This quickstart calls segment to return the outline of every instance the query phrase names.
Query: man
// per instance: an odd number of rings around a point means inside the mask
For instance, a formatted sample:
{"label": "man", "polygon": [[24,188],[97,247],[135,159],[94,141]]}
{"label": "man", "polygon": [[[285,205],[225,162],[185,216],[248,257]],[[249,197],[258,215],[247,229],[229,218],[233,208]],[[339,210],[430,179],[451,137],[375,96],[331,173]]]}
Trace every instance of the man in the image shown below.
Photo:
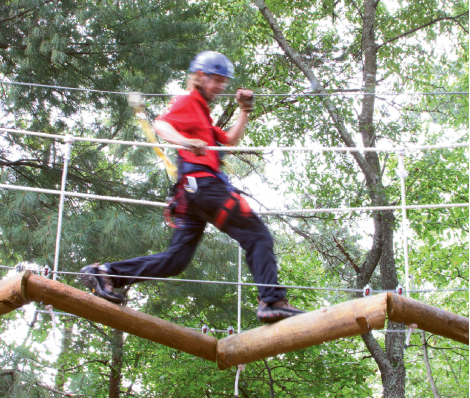
{"label": "man", "polygon": [[[175,200],[171,208],[178,221],[169,249],[165,252],[118,262],[100,265],[96,263],[82,268],[82,281],[97,296],[119,303],[123,301],[123,295],[113,292],[115,288],[141,281],[141,279],[115,278],[107,275],[150,277],[169,277],[181,273],[189,263],[203,234],[207,222],[211,223],[237,241],[246,252],[246,259],[256,283],[277,285],[277,267],[273,249],[273,240],[267,228],[258,216],[254,214],[247,203],[237,192],[220,170],[219,152],[207,150],[206,146],[227,145],[236,145],[241,138],[250,113],[253,108],[253,91],[240,89],[235,96],[242,110],[234,125],[226,132],[213,125],[208,104],[224,91],[233,73],[233,65],[223,54],[205,50],[196,56],[190,66],[191,75],[188,81],[189,95],[175,98],[165,113],[157,118],[154,124],[155,133],[169,143],[184,146],[185,150],[179,150],[178,177]],[[303,312],[290,305],[285,297],[285,288],[259,286],[257,318],[264,323],[274,322]]]}

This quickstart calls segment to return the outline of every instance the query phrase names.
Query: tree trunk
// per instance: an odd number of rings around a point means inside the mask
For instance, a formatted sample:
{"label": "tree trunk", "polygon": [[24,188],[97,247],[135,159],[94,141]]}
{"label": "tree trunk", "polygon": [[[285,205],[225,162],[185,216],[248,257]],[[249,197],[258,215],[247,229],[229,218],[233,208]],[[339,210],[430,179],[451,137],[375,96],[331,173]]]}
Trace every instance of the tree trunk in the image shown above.
{"label": "tree trunk", "polygon": [[[375,147],[376,143],[375,127],[373,117],[375,109],[375,96],[377,77],[377,54],[378,46],[375,41],[375,18],[378,1],[374,0],[364,0],[364,9],[361,15],[363,22],[362,35],[364,91],[369,94],[364,96],[358,126],[365,147]],[[392,211],[374,213],[374,240],[365,262],[359,271],[356,283],[358,288],[364,287],[369,281],[376,268],[380,264],[381,284],[383,289],[395,289],[398,284],[393,248],[393,225],[396,220]],[[387,333],[385,340],[385,352],[380,346],[372,335],[368,334],[361,336],[376,362],[381,372],[384,394],[384,398],[405,398],[405,369],[403,355],[404,340],[405,336],[401,333]],[[380,162],[377,152],[367,152],[364,156],[358,152],[351,153],[364,175],[373,206],[384,206],[389,205],[382,182]],[[304,64],[301,58],[285,37],[276,19],[267,6],[264,0],[255,0],[255,3],[273,31],[275,39],[286,54],[310,81],[312,89],[318,93],[325,93],[324,89],[312,70]],[[346,146],[351,147],[357,146],[347,129],[338,111],[327,97],[321,97],[326,110],[329,114],[335,127]],[[405,326],[401,324],[388,321],[387,329],[399,329]]]}
{"label": "tree trunk", "polygon": [[109,398],[119,398],[120,394],[121,378],[122,365],[123,355],[123,332],[117,329],[113,329],[112,334],[112,356],[110,376],[109,383]]}
{"label": "tree trunk", "polygon": [[[405,334],[392,332],[385,335],[385,355],[378,354],[378,347],[374,347],[371,352],[380,369],[385,398],[405,398],[405,377],[406,373],[403,354]],[[375,93],[376,89],[377,63],[377,45],[375,41],[375,18],[378,1],[374,0],[364,0],[362,40],[364,67],[363,72],[364,92],[369,93]],[[379,263],[382,289],[395,289],[398,284],[398,280],[393,249],[393,226],[396,218],[391,210],[379,213],[378,222],[374,223],[378,237],[382,240],[381,252]],[[373,118],[375,107],[375,95],[365,95],[362,104],[362,111],[359,117],[359,128],[365,147],[375,147],[376,138]],[[365,157],[377,178],[371,185],[371,179],[366,179],[373,205],[389,205],[384,193],[384,187],[381,179],[380,164],[377,152],[367,152]],[[402,329],[405,325],[388,321],[387,329],[391,330]],[[369,334],[368,341],[364,340],[367,346],[371,349],[373,337]]]}

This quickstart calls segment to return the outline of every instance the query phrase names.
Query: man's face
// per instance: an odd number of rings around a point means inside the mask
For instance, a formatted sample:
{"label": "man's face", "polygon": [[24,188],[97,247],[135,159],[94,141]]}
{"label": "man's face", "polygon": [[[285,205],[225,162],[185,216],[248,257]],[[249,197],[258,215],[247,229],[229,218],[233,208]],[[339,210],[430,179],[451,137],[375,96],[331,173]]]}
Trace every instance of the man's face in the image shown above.
{"label": "man's face", "polygon": [[203,73],[200,76],[200,81],[202,88],[202,94],[206,101],[212,101],[216,96],[216,95],[220,94],[224,92],[229,82],[229,78],[221,75],[213,74],[208,75],[200,71],[197,71]]}

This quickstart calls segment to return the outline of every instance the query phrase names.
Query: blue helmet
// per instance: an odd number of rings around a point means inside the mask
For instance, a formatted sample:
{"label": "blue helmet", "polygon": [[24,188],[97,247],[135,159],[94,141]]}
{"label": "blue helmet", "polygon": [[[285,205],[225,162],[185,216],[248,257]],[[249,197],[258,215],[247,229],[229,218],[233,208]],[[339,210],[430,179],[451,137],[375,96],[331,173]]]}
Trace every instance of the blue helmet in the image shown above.
{"label": "blue helmet", "polygon": [[229,78],[233,78],[234,73],[234,69],[233,65],[229,59],[224,55],[216,52],[210,51],[203,51],[196,56],[191,62],[190,66],[189,71],[193,73],[200,70],[207,74],[216,74],[224,76]]}

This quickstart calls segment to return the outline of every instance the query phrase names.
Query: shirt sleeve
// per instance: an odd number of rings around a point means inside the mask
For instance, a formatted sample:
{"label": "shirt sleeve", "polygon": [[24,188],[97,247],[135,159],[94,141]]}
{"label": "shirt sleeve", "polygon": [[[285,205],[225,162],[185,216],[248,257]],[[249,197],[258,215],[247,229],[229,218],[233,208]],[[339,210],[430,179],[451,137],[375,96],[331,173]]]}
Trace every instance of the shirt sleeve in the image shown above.
{"label": "shirt sleeve", "polygon": [[195,118],[191,117],[194,111],[192,105],[191,107],[189,96],[179,96],[172,99],[170,103],[166,109],[162,114],[158,116],[156,120],[166,122],[173,126],[177,131],[182,132],[189,130],[194,123],[194,119]]}
{"label": "shirt sleeve", "polygon": [[215,136],[216,141],[217,141],[221,144],[225,145],[228,143],[227,134],[225,131],[216,126],[213,126],[213,128]]}

